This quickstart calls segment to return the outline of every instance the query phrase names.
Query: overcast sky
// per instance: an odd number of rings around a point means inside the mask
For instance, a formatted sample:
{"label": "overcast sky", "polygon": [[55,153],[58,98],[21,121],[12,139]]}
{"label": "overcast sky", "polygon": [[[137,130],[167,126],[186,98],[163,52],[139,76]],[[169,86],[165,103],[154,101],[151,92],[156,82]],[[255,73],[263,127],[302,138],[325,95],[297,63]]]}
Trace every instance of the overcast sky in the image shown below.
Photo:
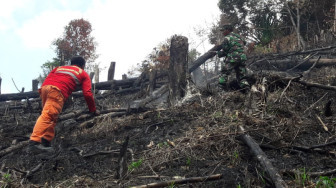
{"label": "overcast sky", "polygon": [[32,80],[38,77],[41,72],[41,65],[56,56],[51,44],[54,39],[58,38],[63,34],[64,28],[71,20],[83,18],[91,23],[93,30],[92,35],[98,44],[96,52],[100,57],[95,61],[104,69],[100,76],[100,81],[106,81],[108,67],[111,61],[116,61],[116,70],[115,79],[121,79],[121,75],[126,73],[132,67],[144,60],[154,47],[173,35],[178,34],[188,37],[191,48],[196,47],[201,54],[210,49],[208,41],[201,43],[202,39],[195,35],[194,28],[209,28],[218,20],[220,12],[217,6],[218,0],[14,0],[10,1],[3,1],[0,7],[0,77],[2,78],[1,93],[18,93],[13,83],[12,78],[20,91],[23,86],[27,92],[32,90]]}

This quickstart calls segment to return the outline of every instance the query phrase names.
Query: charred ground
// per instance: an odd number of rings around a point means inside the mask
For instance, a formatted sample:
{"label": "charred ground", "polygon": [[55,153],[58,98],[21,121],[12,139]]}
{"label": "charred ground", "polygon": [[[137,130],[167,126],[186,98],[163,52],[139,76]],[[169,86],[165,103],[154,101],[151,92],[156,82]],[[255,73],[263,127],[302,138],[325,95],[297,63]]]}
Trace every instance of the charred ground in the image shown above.
{"label": "charred ground", "polygon": [[[268,176],[241,138],[244,133],[250,135],[260,146],[289,187],[315,187],[322,175],[331,179],[335,176],[336,159],[335,143],[336,139],[335,112],[335,91],[305,86],[299,83],[278,78],[261,76],[255,73],[257,90],[248,92],[234,91],[224,91],[215,87],[197,88],[191,85],[189,98],[179,105],[169,108],[164,105],[143,109],[104,113],[97,117],[78,115],[72,118],[59,121],[56,127],[56,136],[52,144],[56,151],[53,156],[44,157],[31,155],[22,147],[0,156],[1,165],[0,170],[2,176],[1,185],[6,187],[127,187],[188,177],[203,177],[216,174],[222,174],[222,179],[179,185],[171,184],[170,187],[273,187]],[[40,108],[40,100],[17,102],[18,109],[10,108],[15,102],[3,103],[0,116],[0,152],[28,140],[35,121],[39,114]],[[117,95],[111,92],[97,95],[97,103],[102,111],[110,109],[127,108],[131,101],[143,98],[141,93]],[[307,81],[328,85],[335,83],[335,67],[313,68],[304,78]],[[74,102],[66,107],[62,114],[66,114],[78,110],[86,110],[85,101],[81,98],[74,98]],[[129,137],[126,154],[126,164],[119,161],[120,150],[127,137]],[[125,167],[121,178],[117,178],[117,171],[121,166]],[[243,126],[246,131],[242,132],[238,126]],[[264,93],[260,88],[265,87]]]}

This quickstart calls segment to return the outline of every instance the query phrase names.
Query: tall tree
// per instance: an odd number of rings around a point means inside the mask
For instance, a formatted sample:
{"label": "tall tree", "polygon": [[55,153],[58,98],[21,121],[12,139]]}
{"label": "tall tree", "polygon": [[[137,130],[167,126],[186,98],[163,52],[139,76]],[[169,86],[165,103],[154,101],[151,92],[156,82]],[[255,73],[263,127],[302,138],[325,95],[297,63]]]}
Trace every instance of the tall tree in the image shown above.
{"label": "tall tree", "polygon": [[92,71],[94,66],[93,63],[97,58],[98,56],[96,53],[96,43],[91,35],[92,29],[90,22],[83,19],[75,19],[69,22],[69,25],[65,26],[63,36],[53,41],[53,45],[56,46],[55,51],[57,55],[57,59],[61,60],[61,65],[70,60],[73,55],[79,55],[85,58],[87,62],[86,70]]}

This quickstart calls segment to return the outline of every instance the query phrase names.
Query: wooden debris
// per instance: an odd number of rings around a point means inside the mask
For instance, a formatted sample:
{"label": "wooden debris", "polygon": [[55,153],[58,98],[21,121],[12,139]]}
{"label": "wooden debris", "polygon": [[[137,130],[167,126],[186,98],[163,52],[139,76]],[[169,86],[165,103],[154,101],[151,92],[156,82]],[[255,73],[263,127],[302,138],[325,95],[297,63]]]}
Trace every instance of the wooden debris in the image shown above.
{"label": "wooden debris", "polygon": [[[273,166],[269,160],[266,155],[261,149],[257,143],[247,134],[243,134],[242,137],[242,139],[247,146],[251,149],[251,151],[257,159],[267,173],[271,179],[273,183],[276,188],[284,188],[288,187],[284,181],[281,176]],[[245,129],[241,126],[239,126],[240,131],[245,132]]]}
{"label": "wooden debris", "polygon": [[325,131],[328,131],[328,128],[322,120],[317,114],[316,117],[318,119],[322,126]]}
{"label": "wooden debris", "polygon": [[222,174],[214,174],[216,175],[212,175],[203,177],[194,177],[182,179],[166,181],[154,183],[152,183],[144,185],[134,186],[130,188],[157,188],[164,187],[172,185],[176,185],[183,184],[192,183],[203,182],[207,181],[218,180],[222,178]]}
{"label": "wooden debris", "polygon": [[0,157],[1,157],[9,153],[13,152],[22,148],[26,146],[27,146],[29,141],[25,141],[18,143],[18,144],[5,149],[0,151]]}
{"label": "wooden debris", "polygon": [[126,157],[127,151],[126,153],[127,149],[129,140],[129,136],[127,136],[120,150],[120,154],[118,159],[118,163],[117,170],[116,178],[119,179],[123,178],[126,174],[128,170],[126,161],[127,159],[127,155]]}

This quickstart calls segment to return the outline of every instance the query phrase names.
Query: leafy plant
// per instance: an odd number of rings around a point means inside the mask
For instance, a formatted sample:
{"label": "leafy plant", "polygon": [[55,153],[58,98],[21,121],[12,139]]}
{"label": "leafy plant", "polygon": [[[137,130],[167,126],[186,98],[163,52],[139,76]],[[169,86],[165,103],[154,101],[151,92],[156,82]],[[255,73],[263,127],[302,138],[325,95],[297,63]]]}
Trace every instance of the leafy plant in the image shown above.
{"label": "leafy plant", "polygon": [[2,183],[1,188],[4,188],[9,187],[12,181],[11,176],[11,175],[7,173],[2,176],[2,181],[0,181],[4,183],[3,184]]}
{"label": "leafy plant", "polygon": [[186,163],[187,166],[190,166],[191,162],[191,158],[189,157],[188,156]]}
{"label": "leafy plant", "polygon": [[216,111],[213,115],[214,118],[219,118],[223,116],[223,113],[220,111]]}
{"label": "leafy plant", "polygon": [[295,178],[298,184],[303,186],[304,188],[305,186],[309,181],[310,183],[310,177],[307,173],[305,168],[304,168],[300,170],[301,171],[295,174]]}
{"label": "leafy plant", "polygon": [[160,148],[164,146],[168,146],[168,143],[166,141],[164,142],[157,143],[159,144],[157,146]]}
{"label": "leafy plant", "polygon": [[128,170],[131,171],[135,169],[140,167],[142,165],[143,161],[143,159],[139,159],[141,160],[133,162],[128,166]]}
{"label": "leafy plant", "polygon": [[316,188],[334,188],[336,185],[336,178],[330,178],[326,176],[323,176],[319,177],[319,179],[316,184]]}
{"label": "leafy plant", "polygon": [[172,182],[169,186],[169,188],[175,188],[176,186],[175,187],[175,182]]}

